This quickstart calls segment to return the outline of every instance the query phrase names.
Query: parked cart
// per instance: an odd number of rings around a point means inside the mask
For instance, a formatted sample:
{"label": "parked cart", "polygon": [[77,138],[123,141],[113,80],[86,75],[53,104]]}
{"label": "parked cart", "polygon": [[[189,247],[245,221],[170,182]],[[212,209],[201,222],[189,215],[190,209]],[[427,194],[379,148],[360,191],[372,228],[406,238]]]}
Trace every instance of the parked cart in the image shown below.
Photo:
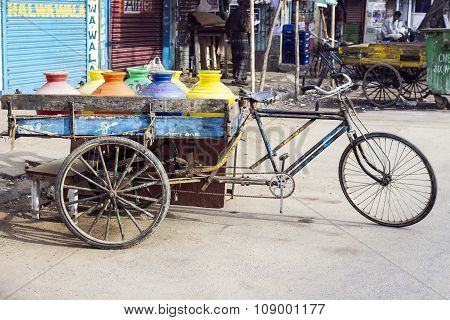
{"label": "parked cart", "polygon": [[[293,111],[258,108],[261,103],[268,104],[274,96],[274,92],[243,92],[243,108],[229,107],[229,101],[212,100],[202,101],[157,101],[144,97],[9,95],[1,97],[2,107],[8,110],[8,135],[13,139],[20,137],[57,137],[86,140],[61,162],[51,163],[44,168],[32,172],[34,179],[47,178],[56,169],[53,179],[57,209],[68,229],[83,241],[97,248],[118,249],[135,245],[151,234],[164,218],[169,208],[171,196],[176,196],[180,185],[202,183],[200,190],[191,193],[194,198],[215,194],[209,187],[214,183],[248,186],[265,186],[270,195],[262,197],[280,200],[280,212],[283,213],[283,201],[295,192],[294,176],[343,134],[349,138],[350,143],[344,151],[339,164],[339,180],[345,196],[355,209],[366,218],[383,226],[404,227],[417,223],[427,216],[433,207],[437,193],[436,179],[428,160],[413,144],[402,138],[388,133],[369,133],[361,122],[346,95],[352,85],[349,77],[342,75],[347,81],[329,92],[317,87],[305,87],[304,90],[314,89],[324,94],[337,96],[342,105],[339,111]],[[174,140],[181,137],[227,139],[226,147],[221,151],[216,163],[208,166],[188,156],[182,161],[173,156],[166,157],[153,149],[153,140],[163,138]],[[253,120],[257,123],[267,154],[249,167],[226,166],[236,148],[248,123]],[[277,158],[276,153],[318,120],[335,122],[336,126],[308,151],[300,154],[292,161],[287,161],[289,154],[282,154]],[[262,123],[263,118],[297,119],[304,122],[277,146],[272,147]],[[61,110],[66,114],[53,116],[21,116],[15,114],[15,110]],[[271,164],[269,172],[261,172],[261,164],[267,161]],[[99,114],[81,114],[82,111],[103,111]],[[259,197],[251,194],[234,196]]]}
{"label": "parked cart", "polygon": [[388,107],[397,103],[401,97],[407,100],[418,101],[424,98],[430,93],[427,84],[427,77],[425,44],[421,43],[371,43],[339,47],[339,53],[346,70],[352,70],[351,75],[354,81],[363,80],[362,86],[364,94],[367,99],[373,106],[380,107]]}

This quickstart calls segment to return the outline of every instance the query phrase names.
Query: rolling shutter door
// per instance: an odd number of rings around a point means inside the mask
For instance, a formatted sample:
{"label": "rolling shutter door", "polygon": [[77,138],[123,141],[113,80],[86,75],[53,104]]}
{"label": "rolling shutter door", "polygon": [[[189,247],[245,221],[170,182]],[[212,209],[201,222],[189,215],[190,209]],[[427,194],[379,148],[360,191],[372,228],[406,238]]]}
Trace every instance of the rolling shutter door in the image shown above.
{"label": "rolling shutter door", "polygon": [[4,92],[14,92],[18,90],[24,93],[32,93],[46,82],[43,72],[63,70],[69,72],[69,81],[73,86],[86,79],[87,69],[87,41],[86,0],[6,0],[7,5],[5,23],[3,27],[4,73]]}
{"label": "rolling shutter door", "polygon": [[123,70],[128,67],[137,66],[148,64],[149,60],[157,56],[162,58],[162,29],[163,4],[162,0],[111,0],[111,64],[111,68],[115,70]]}
{"label": "rolling shutter door", "polygon": [[356,22],[362,23],[364,18],[364,11],[363,13],[364,7],[364,2],[360,0],[349,0],[347,1],[346,14],[346,21],[347,23]]}

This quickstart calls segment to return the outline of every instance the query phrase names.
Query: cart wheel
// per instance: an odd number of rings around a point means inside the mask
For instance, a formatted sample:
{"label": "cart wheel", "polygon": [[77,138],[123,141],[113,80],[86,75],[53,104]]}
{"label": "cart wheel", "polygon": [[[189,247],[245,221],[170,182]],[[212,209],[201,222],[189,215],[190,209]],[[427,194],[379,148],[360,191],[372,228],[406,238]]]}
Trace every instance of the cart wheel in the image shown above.
{"label": "cart wheel", "polygon": [[403,80],[402,95],[405,99],[413,101],[417,101],[425,98],[430,92],[428,88],[427,81],[426,69],[416,68],[404,68],[399,71]]}
{"label": "cart wheel", "polygon": [[120,249],[132,246],[140,242],[152,233],[166,215],[170,202],[170,188],[167,175],[161,163],[156,156],[142,145],[129,139],[117,137],[101,137],[87,142],[75,149],[64,161],[59,171],[56,181],[56,201],[58,209],[66,226],[79,238],[94,247],[102,249]]}
{"label": "cart wheel", "polygon": [[402,79],[398,71],[393,67],[387,64],[380,63],[373,66],[365,73],[363,81],[363,92],[369,103],[376,107],[389,107],[397,103],[402,94]]}
{"label": "cart wheel", "polygon": [[449,101],[447,97],[437,94],[434,95],[436,104],[439,109],[445,109],[449,107]]}

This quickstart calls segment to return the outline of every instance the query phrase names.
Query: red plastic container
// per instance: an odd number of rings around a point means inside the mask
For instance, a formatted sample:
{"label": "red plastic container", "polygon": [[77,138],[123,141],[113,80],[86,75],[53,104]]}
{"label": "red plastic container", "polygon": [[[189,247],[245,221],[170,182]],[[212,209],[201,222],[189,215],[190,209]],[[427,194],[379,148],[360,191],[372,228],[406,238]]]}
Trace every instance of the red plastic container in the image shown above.
{"label": "red plastic container", "polygon": [[[47,81],[41,88],[37,90],[36,94],[61,95],[80,95],[80,93],[67,82],[68,72],[59,71],[57,72],[44,72]],[[68,112],[44,110],[37,110],[37,115],[47,115],[68,114]]]}

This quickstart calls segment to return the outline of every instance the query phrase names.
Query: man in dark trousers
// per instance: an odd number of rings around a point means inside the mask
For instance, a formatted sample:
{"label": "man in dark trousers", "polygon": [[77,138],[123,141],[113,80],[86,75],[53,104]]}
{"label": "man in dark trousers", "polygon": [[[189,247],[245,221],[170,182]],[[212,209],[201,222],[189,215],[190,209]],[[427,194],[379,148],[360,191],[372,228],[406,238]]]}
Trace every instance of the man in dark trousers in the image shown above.
{"label": "man in dark trousers", "polygon": [[234,84],[239,84],[243,85],[247,84],[247,67],[250,48],[249,44],[250,22],[250,18],[248,10],[250,6],[250,0],[238,0],[239,7],[231,13],[226,22],[225,29],[227,35],[230,40],[232,55]]}

